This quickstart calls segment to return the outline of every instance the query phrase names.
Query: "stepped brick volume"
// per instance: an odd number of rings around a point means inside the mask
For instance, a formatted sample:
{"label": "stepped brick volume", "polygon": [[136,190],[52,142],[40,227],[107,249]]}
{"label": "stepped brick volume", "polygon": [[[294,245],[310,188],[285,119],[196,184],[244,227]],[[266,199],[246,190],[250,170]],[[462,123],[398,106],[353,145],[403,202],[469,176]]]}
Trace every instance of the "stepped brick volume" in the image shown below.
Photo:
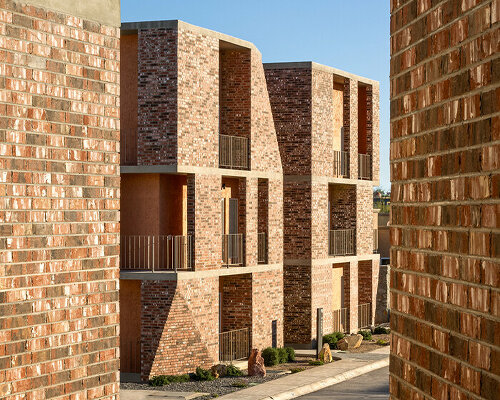
{"label": "stepped brick volume", "polygon": [[392,332],[390,376],[391,399],[498,399],[500,395],[500,153],[500,2],[496,0],[391,0],[391,175],[392,179],[391,264],[391,324]]}

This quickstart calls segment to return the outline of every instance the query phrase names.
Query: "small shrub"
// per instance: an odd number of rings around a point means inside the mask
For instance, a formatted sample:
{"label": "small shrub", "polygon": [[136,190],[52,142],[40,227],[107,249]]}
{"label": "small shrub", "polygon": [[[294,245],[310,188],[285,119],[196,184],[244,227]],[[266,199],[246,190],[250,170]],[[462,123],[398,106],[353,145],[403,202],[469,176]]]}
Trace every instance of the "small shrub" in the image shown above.
{"label": "small shrub", "polygon": [[198,381],[213,381],[215,378],[211,372],[210,370],[207,370],[200,367],[198,367],[196,368],[195,379]]}
{"label": "small shrub", "polygon": [[248,383],[246,381],[242,380],[237,380],[239,381],[235,381],[232,385],[234,387],[240,388],[244,388],[248,387]]}
{"label": "small shrub", "polygon": [[228,365],[226,371],[226,376],[233,377],[238,377],[243,376],[243,372],[237,367],[233,365]]}
{"label": "small shrub", "polygon": [[371,331],[367,330],[361,330],[357,333],[360,334],[363,336],[363,340],[372,340],[372,335]]}
{"label": "small shrub", "polygon": [[330,349],[335,349],[337,348],[336,343],[345,336],[345,334],[341,332],[334,332],[334,333],[326,335],[323,336],[323,341],[324,343],[328,343],[330,347]]}
{"label": "small shrub", "polygon": [[277,365],[278,364],[280,359],[279,356],[278,349],[270,347],[268,347],[262,351],[262,356],[264,360],[265,366],[269,366],[268,367]]}
{"label": "small shrub", "polygon": [[288,361],[288,354],[285,348],[278,348],[278,353],[279,363],[287,363]]}
{"label": "small shrub", "polygon": [[297,367],[299,368],[293,368],[290,370],[292,374],[304,371],[306,369],[302,367]]}
{"label": "small shrub", "polygon": [[289,347],[285,347],[285,349],[287,353],[288,357],[288,361],[290,362],[294,362],[296,358],[295,352],[293,348]]}
{"label": "small shrub", "polygon": [[188,374],[185,374],[181,375],[162,375],[153,377],[148,383],[152,386],[164,386],[170,384],[170,383],[187,382],[191,379],[190,378]]}
{"label": "small shrub", "polygon": [[315,366],[319,366],[324,364],[323,361],[319,360],[309,360],[309,365]]}
{"label": "small shrub", "polygon": [[384,346],[389,345],[389,342],[385,340],[381,339],[380,339],[378,340],[377,340],[376,344],[379,345]]}
{"label": "small shrub", "polygon": [[390,333],[390,329],[389,328],[381,327],[383,326],[379,326],[375,328],[373,333],[376,334],[388,334]]}

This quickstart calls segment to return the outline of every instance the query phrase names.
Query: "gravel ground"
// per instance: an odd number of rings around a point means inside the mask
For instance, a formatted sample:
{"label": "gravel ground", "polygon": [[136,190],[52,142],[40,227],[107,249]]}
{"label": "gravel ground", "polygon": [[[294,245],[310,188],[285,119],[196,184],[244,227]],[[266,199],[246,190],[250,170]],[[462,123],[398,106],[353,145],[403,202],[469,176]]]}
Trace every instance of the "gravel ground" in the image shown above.
{"label": "gravel ground", "polygon": [[151,386],[146,383],[120,383],[120,389],[139,390],[159,390],[185,392],[202,392],[209,393],[211,395],[197,398],[197,400],[205,400],[224,395],[243,389],[242,387],[233,387],[234,384],[245,382],[249,386],[266,382],[280,377],[284,375],[275,372],[269,371],[265,378],[255,377],[251,377],[245,376],[236,378],[234,377],[226,377],[214,380],[215,381],[193,381],[181,383],[173,383],[165,386],[157,387]]}
{"label": "gravel ground", "polygon": [[385,340],[386,342],[390,343],[390,334],[379,334],[375,335],[376,334],[372,335],[373,339],[369,341],[363,340],[361,346],[355,349],[351,349],[347,352],[354,353],[364,353],[375,350],[383,346],[376,343],[379,339]]}

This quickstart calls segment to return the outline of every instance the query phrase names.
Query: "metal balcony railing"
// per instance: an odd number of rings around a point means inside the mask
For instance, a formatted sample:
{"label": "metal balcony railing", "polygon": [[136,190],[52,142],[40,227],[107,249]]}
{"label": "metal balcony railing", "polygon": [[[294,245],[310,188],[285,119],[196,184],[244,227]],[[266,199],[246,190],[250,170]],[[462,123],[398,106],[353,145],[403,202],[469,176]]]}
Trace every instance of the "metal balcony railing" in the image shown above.
{"label": "metal balcony railing", "polygon": [[371,180],[372,178],[372,170],[371,155],[367,154],[358,154],[358,178],[360,179],[367,180]]}
{"label": "metal balcony railing", "polygon": [[361,328],[366,328],[371,326],[371,303],[366,303],[362,304],[358,304],[358,327]]}
{"label": "metal balcony railing", "polygon": [[341,332],[343,333],[347,331],[347,308],[342,308],[333,311],[333,332]]}
{"label": "metal balcony railing", "polygon": [[122,270],[156,271],[171,270],[190,270],[193,266],[193,240],[192,236],[155,235],[122,235],[120,247],[120,261]]}
{"label": "metal balcony railing", "polygon": [[333,256],[354,255],[354,242],[355,238],[354,229],[338,229],[334,230],[329,230],[329,255]]}
{"label": "metal balcony railing", "polygon": [[250,353],[250,328],[243,328],[240,329],[219,333],[219,361],[224,362],[230,362],[243,359],[248,358]]}
{"label": "metal balcony railing", "polygon": [[338,177],[349,178],[349,153],[345,151],[334,151],[333,168],[334,176]]}
{"label": "metal balcony railing", "polygon": [[373,229],[373,250],[374,254],[378,253],[378,229]]}
{"label": "metal balcony railing", "polygon": [[240,169],[248,169],[249,165],[249,143],[248,138],[235,136],[224,135],[220,134],[219,137],[219,167],[223,168]]}
{"label": "metal balcony railing", "polygon": [[260,232],[262,233],[258,233],[258,263],[261,264],[266,264],[267,262],[268,257],[267,240],[267,236],[265,232]]}
{"label": "metal balcony railing", "polygon": [[243,242],[244,234],[223,234],[222,237],[222,263],[227,266],[234,265],[243,265],[243,248],[244,250]]}

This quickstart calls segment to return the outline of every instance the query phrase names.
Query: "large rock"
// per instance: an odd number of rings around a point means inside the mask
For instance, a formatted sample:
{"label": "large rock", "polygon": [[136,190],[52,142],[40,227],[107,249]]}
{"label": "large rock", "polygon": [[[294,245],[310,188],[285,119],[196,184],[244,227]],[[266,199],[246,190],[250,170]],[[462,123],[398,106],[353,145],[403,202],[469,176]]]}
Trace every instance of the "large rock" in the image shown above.
{"label": "large rock", "polygon": [[346,336],[342,339],[337,342],[337,348],[343,351],[345,351],[351,349],[357,348],[361,345],[363,338],[363,336],[359,334],[354,334],[356,335],[352,335]]}
{"label": "large rock", "polygon": [[250,356],[248,360],[248,376],[255,376],[266,377],[266,369],[264,364],[264,360],[261,355],[261,351],[257,349],[252,349]]}
{"label": "large rock", "polygon": [[224,377],[226,376],[227,372],[227,366],[223,364],[219,364],[212,366],[211,369],[212,374],[215,378]]}
{"label": "large rock", "polygon": [[330,347],[328,343],[324,343],[323,347],[318,356],[318,359],[324,363],[329,363],[333,361],[333,358],[331,352]]}

